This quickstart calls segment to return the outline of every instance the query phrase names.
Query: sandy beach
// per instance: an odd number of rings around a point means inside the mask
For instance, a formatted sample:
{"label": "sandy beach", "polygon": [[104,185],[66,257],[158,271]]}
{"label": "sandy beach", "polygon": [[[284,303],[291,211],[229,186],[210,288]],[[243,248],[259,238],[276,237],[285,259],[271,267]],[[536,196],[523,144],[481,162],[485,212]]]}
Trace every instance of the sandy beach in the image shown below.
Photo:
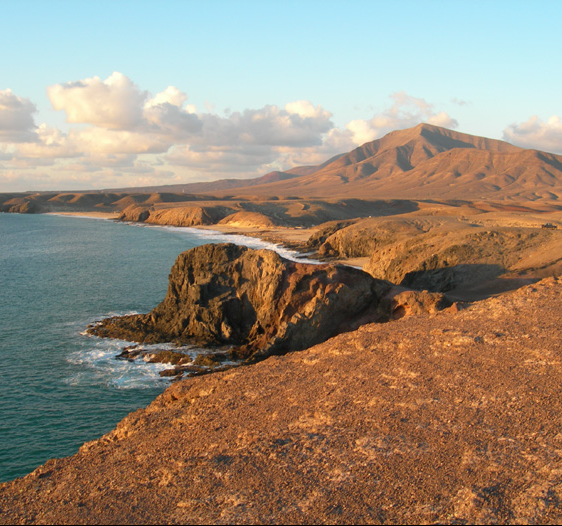
{"label": "sandy beach", "polygon": [[87,217],[101,219],[111,219],[115,220],[119,218],[120,214],[119,212],[92,211],[84,212],[74,212],[47,212],[48,215],[68,216],[83,217]]}

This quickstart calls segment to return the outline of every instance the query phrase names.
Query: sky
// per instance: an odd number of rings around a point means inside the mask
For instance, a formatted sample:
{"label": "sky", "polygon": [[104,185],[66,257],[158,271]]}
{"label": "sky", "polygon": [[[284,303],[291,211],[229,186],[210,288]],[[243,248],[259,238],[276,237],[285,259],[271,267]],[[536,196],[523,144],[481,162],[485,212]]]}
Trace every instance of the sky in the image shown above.
{"label": "sky", "polygon": [[0,192],[82,190],[186,183],[227,178],[248,178],[303,165],[316,164],[394,131],[426,122],[463,132],[507,141],[519,146],[562,154],[562,30],[562,2],[502,0],[381,1],[251,0],[158,1],[126,0],[0,0]]}

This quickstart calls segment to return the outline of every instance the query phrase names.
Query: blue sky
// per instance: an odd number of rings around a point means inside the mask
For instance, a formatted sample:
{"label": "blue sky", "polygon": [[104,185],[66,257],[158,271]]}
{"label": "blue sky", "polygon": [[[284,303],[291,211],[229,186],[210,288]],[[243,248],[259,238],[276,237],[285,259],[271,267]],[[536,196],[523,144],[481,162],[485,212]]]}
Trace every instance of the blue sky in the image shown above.
{"label": "blue sky", "polygon": [[10,1],[0,0],[0,40],[3,51],[0,72],[0,191],[88,189],[135,185],[170,184],[228,177],[255,177],[271,170],[316,163],[392,131],[425,121],[473,134],[507,140],[518,145],[562,153],[561,89],[562,2],[404,1],[286,1],[282,2],[226,1]]}

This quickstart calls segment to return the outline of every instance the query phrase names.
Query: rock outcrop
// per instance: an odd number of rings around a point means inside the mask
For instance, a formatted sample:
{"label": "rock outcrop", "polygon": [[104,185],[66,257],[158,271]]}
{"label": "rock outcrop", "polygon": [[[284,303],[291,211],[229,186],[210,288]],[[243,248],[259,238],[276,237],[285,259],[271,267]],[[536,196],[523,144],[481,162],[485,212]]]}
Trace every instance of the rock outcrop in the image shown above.
{"label": "rock outcrop", "polygon": [[172,341],[208,346],[234,345],[234,357],[254,360],[295,350],[300,350],[321,342],[336,334],[354,329],[364,323],[380,320],[385,315],[381,310],[381,300],[389,289],[391,284],[373,278],[360,270],[340,265],[318,265],[290,262],[271,250],[255,250],[232,244],[209,244],[192,249],[179,255],[171,271],[167,295],[163,302],[148,314],[109,318],[89,330],[95,335],[148,343]]}
{"label": "rock outcrop", "polygon": [[559,524],[562,520],[562,396],[562,328],[557,315],[562,309],[562,281],[551,278],[506,295],[475,303],[457,313],[445,312],[432,316],[411,316],[388,324],[369,324],[304,351],[270,358],[255,365],[176,382],[148,407],[132,413],[101,439],[85,444],[74,457],[52,460],[26,477],[0,485],[0,523],[11,524]]}
{"label": "rock outcrop", "polygon": [[143,222],[161,225],[169,225],[185,227],[214,224],[218,222],[227,215],[231,213],[232,209],[222,206],[199,206],[199,205],[175,207],[156,209],[150,206],[132,204],[123,210],[119,218],[121,221]]}
{"label": "rock outcrop", "polygon": [[[416,235],[404,236],[391,244],[381,239],[364,270],[379,279],[385,279],[408,288],[425,289],[436,292],[446,292],[491,280],[508,273],[517,274],[535,270],[537,252],[544,251],[547,246],[555,248],[560,246],[561,236],[535,228],[497,227],[492,229],[475,225],[445,225]],[[559,250],[553,249],[551,259],[544,255],[542,265],[546,266],[556,264],[559,260]]]}
{"label": "rock outcrop", "polygon": [[40,213],[45,211],[43,206],[38,203],[30,198],[24,197],[26,198],[16,198],[10,199],[4,202],[0,208],[0,212],[16,213],[29,214],[36,213]]}

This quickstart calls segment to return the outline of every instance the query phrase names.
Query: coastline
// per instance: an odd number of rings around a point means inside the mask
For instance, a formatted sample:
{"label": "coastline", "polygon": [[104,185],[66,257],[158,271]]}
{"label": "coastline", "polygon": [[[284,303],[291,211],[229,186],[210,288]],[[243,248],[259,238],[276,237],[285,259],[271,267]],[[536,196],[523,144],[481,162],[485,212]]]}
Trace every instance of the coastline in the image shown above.
{"label": "coastline", "polygon": [[554,343],[562,336],[560,324],[543,313],[561,308],[561,281],[552,278],[499,299],[489,299],[460,312],[408,318],[392,324],[371,324],[305,350],[276,357],[246,367],[175,383],[146,408],[130,414],[103,438],[84,444],[75,456],[50,461],[24,478],[0,485],[0,517],[4,523],[94,524],[127,522],[140,524],[343,523],[559,523],[561,402],[558,394],[562,373],[559,345],[545,345],[546,336]]}
{"label": "coastline", "polygon": [[[198,225],[191,227],[198,229],[219,232],[223,234],[234,235],[244,235],[250,237],[259,237],[267,242],[273,239],[278,239],[288,243],[305,243],[316,228],[267,227],[266,229],[258,227],[239,226],[216,224],[210,225]],[[53,215],[75,217],[81,217],[118,220],[121,214],[117,212],[91,211],[87,212],[47,212],[46,215]],[[181,228],[176,225],[169,225],[153,223],[146,223],[140,222],[139,224],[151,226],[167,226]],[[190,227],[180,227],[183,228],[192,228]]]}
{"label": "coastline", "polygon": [[[217,224],[189,226],[139,222],[131,222],[133,224],[145,227],[184,229],[190,229],[194,231],[204,231],[210,235],[239,236],[256,239],[268,244],[279,246],[288,251],[303,257],[298,260],[304,260],[310,251],[306,246],[307,241],[317,229],[316,227],[307,228],[299,227],[270,227],[266,228]],[[121,214],[99,211],[91,212],[48,212],[46,215],[109,220],[118,221]],[[331,262],[360,268],[368,261],[368,258],[352,258],[348,259],[339,259]],[[310,260],[311,263],[322,263],[317,260]],[[131,223],[126,220],[122,223]],[[271,248],[265,246],[262,248]]]}
{"label": "coastline", "polygon": [[[556,320],[545,314],[560,304],[562,281],[551,279],[516,292],[442,313],[407,317],[389,324],[368,324],[300,352],[277,356],[253,365],[175,383],[146,407],[128,415],[109,434],[83,445],[77,455],[49,461],[27,476],[0,485],[0,517],[10,523],[30,515],[32,522],[114,522],[128,516],[139,522],[175,523],[196,522],[261,522],[270,512],[269,492],[252,491],[272,484],[279,501],[275,522],[363,522],[366,517],[375,522],[441,522],[454,517],[471,523],[484,517],[496,521],[507,515],[540,522],[543,508],[516,504],[536,497],[532,488],[550,484],[554,471],[542,472],[532,459],[519,468],[520,457],[535,446],[536,436],[544,428],[534,426],[533,415],[544,407],[539,396],[549,401],[561,376]],[[141,226],[254,237],[269,242],[302,242],[318,229],[239,227],[228,225],[199,225],[195,227],[137,223]],[[547,430],[543,463],[557,453],[557,430]],[[53,215],[113,219],[112,214],[82,212]],[[524,476],[533,477],[529,491],[510,484]],[[494,443],[496,457],[487,458],[480,448],[482,443]],[[506,497],[499,508],[494,498],[496,485]],[[506,475],[500,481],[492,466],[501,464]],[[542,367],[547,364],[550,371],[545,385]],[[462,386],[462,400],[450,386]],[[541,412],[540,427],[550,421]],[[68,500],[67,495],[75,489],[77,498]],[[92,491],[93,483],[106,489]],[[492,430],[503,429],[500,438]],[[318,492],[310,496],[311,484]],[[529,395],[526,382],[533,382]],[[131,498],[121,499],[125,490]]]}
{"label": "coastline", "polygon": [[91,218],[100,219],[115,220],[119,218],[120,214],[117,212],[91,211],[89,212],[46,212],[45,215],[69,216]]}

